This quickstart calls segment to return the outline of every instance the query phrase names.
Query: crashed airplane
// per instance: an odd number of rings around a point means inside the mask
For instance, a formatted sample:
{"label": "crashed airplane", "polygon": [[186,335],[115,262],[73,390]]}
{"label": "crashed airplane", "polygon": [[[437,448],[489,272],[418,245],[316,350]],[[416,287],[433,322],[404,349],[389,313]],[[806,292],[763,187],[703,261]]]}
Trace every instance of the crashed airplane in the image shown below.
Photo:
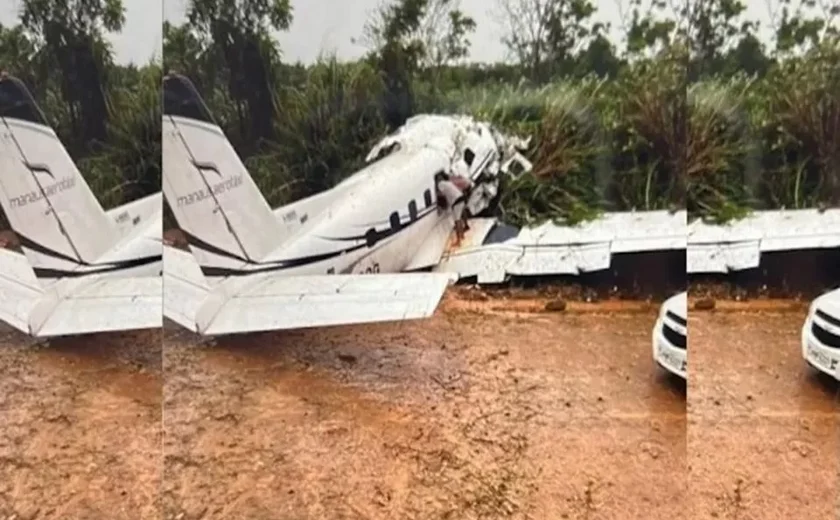
{"label": "crashed airplane", "polygon": [[465,116],[419,115],[375,145],[366,159],[368,165],[328,191],[272,210],[190,81],[181,75],[169,75],[164,79],[163,192],[188,243],[189,252],[165,245],[164,315],[193,332],[210,336],[282,329],[423,318],[432,315],[446,287],[454,280],[475,276],[479,283],[500,283],[516,275],[576,274],[609,268],[613,253],[685,249],[685,212],[652,212],[613,214],[578,227],[543,226],[521,229],[502,225],[493,218],[470,218],[464,227],[462,216],[481,215],[498,195],[501,175],[519,175],[533,167],[522,154],[529,141],[504,135],[490,125]]}
{"label": "crashed airplane", "polygon": [[22,253],[0,247],[0,319],[25,333],[39,338],[134,329],[157,328],[162,325],[162,197],[159,193],[108,211],[104,211],[26,87],[16,78],[4,76],[0,80],[0,170],[0,203],[11,227],[19,239]]}
{"label": "crashed airplane", "polygon": [[[454,278],[451,273],[409,272],[437,266],[462,210],[467,209],[473,214],[482,212],[498,192],[499,175],[515,166],[521,171],[531,167],[518,150],[524,144],[504,137],[489,126],[466,118],[436,117],[415,119],[373,149],[367,166],[328,191],[272,210],[189,79],[173,74],[164,79],[163,166],[163,191],[192,254],[165,246],[165,315],[188,329],[208,336],[281,329],[422,318],[432,315],[446,287]],[[467,198],[459,197],[455,177],[473,186]],[[448,198],[440,194],[442,185],[455,192]]]}

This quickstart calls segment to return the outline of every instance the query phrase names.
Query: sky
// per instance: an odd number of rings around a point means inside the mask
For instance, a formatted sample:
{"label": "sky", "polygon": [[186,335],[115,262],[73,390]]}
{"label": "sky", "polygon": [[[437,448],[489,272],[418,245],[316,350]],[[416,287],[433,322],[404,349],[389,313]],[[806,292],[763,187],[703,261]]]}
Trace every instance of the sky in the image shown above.
{"label": "sky", "polygon": [[[159,57],[161,53],[162,37],[163,5],[162,0],[123,0],[126,21],[121,33],[108,35],[108,39],[112,44],[116,61],[121,64],[133,63],[142,65],[147,63],[154,57]],[[0,0],[0,22],[5,26],[16,25],[22,2],[20,0]]]}
{"label": "sky", "polygon": [[[291,30],[275,34],[287,61],[314,62],[319,55],[335,53],[340,59],[353,59],[365,54],[366,48],[352,41],[361,35],[366,18],[382,0],[292,0],[294,19]],[[178,25],[183,22],[188,0],[123,0],[126,11],[126,23],[122,33],[109,36],[118,63],[145,63],[161,52],[161,23],[164,18]],[[495,0],[461,0],[461,8],[477,21],[477,30],[472,36],[470,61],[491,62],[503,60],[508,57],[501,40],[503,29],[499,26]],[[628,4],[627,0],[593,0],[598,9],[597,18],[616,27],[620,24],[619,6]],[[22,0],[0,0],[0,23],[7,25],[15,24]],[[748,16],[766,23],[768,15],[766,0],[748,0]]]}
{"label": "sky", "polygon": [[[322,54],[336,53],[340,59],[356,59],[367,51],[362,45],[354,44],[352,40],[361,36],[363,27],[368,16],[383,0],[292,0],[294,19],[290,31],[277,33],[275,36],[283,51],[286,61],[312,63]],[[471,39],[470,61],[491,62],[504,60],[509,56],[501,40],[503,29],[498,22],[497,0],[460,0],[461,9],[476,20],[477,28]],[[613,28],[613,37],[617,39],[617,28],[621,25],[620,6],[629,4],[628,0],[592,0],[598,9],[596,17],[599,21],[608,22]],[[183,22],[188,0],[165,0],[164,18],[176,24]],[[765,0],[746,0],[748,17],[766,22],[768,18]],[[643,5],[648,6],[651,0],[643,0]]]}

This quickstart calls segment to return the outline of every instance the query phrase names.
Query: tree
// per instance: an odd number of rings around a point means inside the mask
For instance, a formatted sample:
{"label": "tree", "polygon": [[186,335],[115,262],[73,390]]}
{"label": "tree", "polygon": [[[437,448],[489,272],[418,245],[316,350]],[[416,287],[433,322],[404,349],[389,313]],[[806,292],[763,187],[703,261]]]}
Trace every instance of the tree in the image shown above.
{"label": "tree", "polygon": [[840,18],[840,4],[833,0],[766,0],[768,11],[771,17],[771,23],[775,32],[776,42],[775,53],[782,55],[804,53],[810,48],[816,47],[823,39],[840,37],[840,29],[837,22]]}
{"label": "tree", "polygon": [[747,6],[740,0],[680,0],[676,10],[683,23],[680,31],[689,45],[689,79],[693,80],[703,75],[718,73],[724,66],[724,56],[735,46],[739,40],[747,36],[757,28],[757,23],[741,18]]}
{"label": "tree", "polygon": [[670,45],[673,39],[677,25],[674,12],[669,12],[666,2],[662,0],[654,0],[644,6],[642,0],[630,0],[627,5],[620,1],[615,2],[621,22],[621,32],[625,43],[624,51],[625,57],[632,60],[641,57],[649,57],[654,56]]}
{"label": "tree", "polygon": [[[190,0],[187,11],[191,35],[169,29],[167,44],[172,49],[204,42],[205,48],[203,59],[220,64],[216,73],[227,82],[229,94],[235,102],[241,133],[246,140],[256,145],[262,141],[272,139],[274,135],[273,120],[276,110],[273,92],[275,82],[274,71],[279,59],[279,51],[271,35],[271,30],[287,30],[292,21],[292,9],[289,0]],[[246,121],[251,124],[246,128]]]}
{"label": "tree", "polygon": [[[388,42],[388,38],[401,40],[404,47],[417,49],[417,64],[419,68],[438,70],[444,66],[453,64],[468,55],[470,46],[469,34],[475,30],[476,26],[474,19],[466,15],[460,8],[460,0],[424,0],[419,2],[403,1],[394,4],[382,3],[366,22],[360,42],[367,46],[374,53],[382,50]],[[393,22],[399,18],[405,24],[396,31]],[[418,14],[418,18],[412,19],[401,15],[413,12]]]}
{"label": "tree", "polygon": [[371,51],[370,57],[380,71],[385,84],[384,115],[390,127],[395,128],[401,125],[413,111],[414,102],[410,78],[423,72],[431,79],[432,88],[436,89],[444,68],[467,56],[469,52],[470,42],[468,36],[476,27],[475,21],[459,9],[460,0],[398,0],[393,2],[380,4],[364,26],[361,40]]}
{"label": "tree", "polygon": [[590,0],[497,0],[499,11],[497,15],[505,31],[503,42],[529,74],[532,79],[537,81],[549,79],[552,75],[568,66],[581,49],[586,47],[587,42],[599,35],[604,25],[590,21],[596,9]]}
{"label": "tree", "polygon": [[37,78],[46,76],[42,73],[47,69],[43,65],[37,46],[27,34],[24,28],[20,24],[10,28],[3,27],[0,23],[0,68],[7,72],[20,78],[28,85],[34,85],[38,83]]}
{"label": "tree", "polygon": [[174,26],[168,21],[163,22],[163,69],[166,73],[177,72],[188,76],[199,90],[203,90],[207,78],[205,74],[206,67],[209,65],[205,59],[205,54],[207,42],[202,40],[189,25]]}
{"label": "tree", "polygon": [[43,63],[58,70],[53,81],[58,81],[64,98],[68,105],[74,138],[86,143],[101,142],[106,139],[107,107],[105,92],[107,80],[107,69],[113,62],[110,46],[104,39],[104,33],[120,31],[125,21],[124,7],[121,0],[24,0],[21,11],[21,25],[41,50]]}

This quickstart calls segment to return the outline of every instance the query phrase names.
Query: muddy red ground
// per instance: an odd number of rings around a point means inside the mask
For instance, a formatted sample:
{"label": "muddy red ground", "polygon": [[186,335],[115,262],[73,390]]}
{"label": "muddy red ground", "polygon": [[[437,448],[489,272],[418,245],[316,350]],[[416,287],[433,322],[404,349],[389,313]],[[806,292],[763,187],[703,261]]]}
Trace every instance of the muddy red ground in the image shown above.
{"label": "muddy red ground", "polygon": [[807,310],[807,303],[763,301],[740,304],[722,302],[713,312],[690,311],[690,379],[688,401],[689,422],[687,439],[690,471],[689,518],[753,520],[837,518],[838,458],[837,384],[813,373],[802,361],[799,335]]}
{"label": "muddy red ground", "polygon": [[650,333],[657,309],[656,304],[571,305],[565,313],[542,313],[545,301],[482,301],[453,291],[432,320],[267,334],[202,346],[191,336],[173,329],[166,332],[164,355],[166,382],[164,395],[165,463],[163,505],[166,519],[494,519],[498,518],[571,519],[671,519],[683,516],[686,495],[685,386],[661,373],[651,362]]}
{"label": "muddy red ground", "polygon": [[162,392],[160,331],[99,335],[54,342],[47,346],[33,345],[27,338],[3,326],[0,330],[0,519],[160,519],[161,429],[161,399]]}

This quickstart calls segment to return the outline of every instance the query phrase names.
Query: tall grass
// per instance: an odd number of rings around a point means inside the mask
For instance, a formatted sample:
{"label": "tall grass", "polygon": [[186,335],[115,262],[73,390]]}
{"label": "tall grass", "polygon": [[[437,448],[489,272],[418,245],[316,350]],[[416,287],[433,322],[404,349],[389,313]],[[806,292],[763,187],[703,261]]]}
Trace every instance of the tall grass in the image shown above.
{"label": "tall grass", "polygon": [[692,166],[688,172],[689,187],[688,208],[690,215],[720,222],[739,217],[753,209],[798,208],[840,206],[840,65],[840,48],[828,42],[803,57],[790,60],[772,68],[765,78],[712,78],[689,88],[691,114],[689,129],[691,142]]}
{"label": "tall grass", "polygon": [[[684,187],[680,189],[674,156],[679,154],[673,133],[677,121],[661,121],[675,116],[674,103],[679,102],[679,76],[663,83],[663,74],[654,66],[611,82],[591,77],[554,83],[541,87],[497,84],[442,91],[419,79],[413,85],[418,113],[465,113],[490,122],[503,131],[532,138],[532,147],[527,153],[534,164],[533,172],[504,182],[498,215],[516,225],[550,220],[572,222],[593,218],[604,210],[653,209],[684,207]],[[327,58],[309,69],[292,84],[281,85],[277,91],[276,142],[266,143],[250,154],[246,145],[238,147],[257,182],[273,205],[284,204],[331,187],[358,169],[371,145],[388,131],[380,104],[385,89],[378,73],[367,62],[343,63]],[[211,110],[224,114],[227,107],[223,96],[209,95]],[[226,130],[236,144],[236,127],[228,124]]]}
{"label": "tall grass", "polygon": [[[755,209],[840,206],[840,49],[828,43],[808,54],[776,65],[762,79],[741,76],[713,77],[688,86],[680,59],[667,56],[628,65],[611,81],[590,77],[557,81],[545,86],[491,82],[465,88],[450,80],[446,90],[420,77],[411,83],[417,112],[469,114],[497,125],[503,131],[533,138],[527,154],[534,164],[533,172],[505,181],[497,214],[512,224],[531,224],[547,220],[570,223],[592,218],[605,211],[688,208],[690,215],[723,222]],[[286,67],[275,90],[274,141],[253,143],[243,134],[241,117],[222,83],[201,93],[273,207],[285,204],[331,187],[363,166],[363,159],[372,144],[389,131],[383,115],[384,84],[378,71],[368,62],[343,63],[329,57],[310,67]],[[160,189],[160,67],[152,64],[141,69],[115,67],[108,73],[108,141],[70,152],[105,206],[112,206]],[[51,82],[32,88],[63,140],[72,137],[66,105]]]}

